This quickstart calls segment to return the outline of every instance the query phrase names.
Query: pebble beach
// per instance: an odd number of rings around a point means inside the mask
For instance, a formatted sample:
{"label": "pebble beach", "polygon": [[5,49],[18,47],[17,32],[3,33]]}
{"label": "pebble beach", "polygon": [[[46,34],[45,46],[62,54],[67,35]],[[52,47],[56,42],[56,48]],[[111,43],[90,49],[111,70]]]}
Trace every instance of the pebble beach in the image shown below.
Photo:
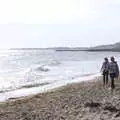
{"label": "pebble beach", "polygon": [[103,88],[102,82],[101,78],[95,78],[97,79],[91,81],[79,83],[71,84],[68,85],[52,91],[31,96],[27,97],[23,97],[15,99],[9,99],[8,101],[0,103],[0,120],[120,120],[120,81],[116,79],[116,87],[114,91],[113,92],[111,91],[109,85],[107,88]]}

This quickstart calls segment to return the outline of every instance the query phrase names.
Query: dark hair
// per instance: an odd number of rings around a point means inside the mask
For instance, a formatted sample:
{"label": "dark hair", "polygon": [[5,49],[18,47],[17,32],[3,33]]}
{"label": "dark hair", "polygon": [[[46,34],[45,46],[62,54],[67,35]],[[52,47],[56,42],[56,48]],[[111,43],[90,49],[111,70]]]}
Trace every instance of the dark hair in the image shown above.
{"label": "dark hair", "polygon": [[103,59],[106,61],[108,61],[108,58],[106,57]]}
{"label": "dark hair", "polygon": [[112,55],[111,60],[112,61],[116,60],[115,59]]}

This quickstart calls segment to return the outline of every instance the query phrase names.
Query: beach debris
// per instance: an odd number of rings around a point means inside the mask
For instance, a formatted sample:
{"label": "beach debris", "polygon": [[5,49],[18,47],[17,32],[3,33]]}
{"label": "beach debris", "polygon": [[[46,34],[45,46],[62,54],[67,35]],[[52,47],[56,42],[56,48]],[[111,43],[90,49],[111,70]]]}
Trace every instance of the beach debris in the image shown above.
{"label": "beach debris", "polygon": [[86,104],[85,102],[85,107],[90,107],[91,108],[96,107],[100,107],[101,105],[101,103],[97,102],[87,102]]}

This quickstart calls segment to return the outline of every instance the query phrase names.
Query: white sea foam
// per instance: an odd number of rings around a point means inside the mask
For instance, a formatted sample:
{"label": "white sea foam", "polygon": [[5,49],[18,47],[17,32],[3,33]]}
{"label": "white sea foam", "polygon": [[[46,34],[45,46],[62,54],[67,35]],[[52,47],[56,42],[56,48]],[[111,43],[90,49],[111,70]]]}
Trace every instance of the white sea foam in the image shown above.
{"label": "white sea foam", "polygon": [[34,87],[29,88],[25,88],[17,89],[12,91],[8,91],[3,93],[0,93],[0,101],[4,101],[10,98],[14,98],[21,97],[25,96],[32,95],[44,92],[49,92],[47,91],[52,90],[59,87],[64,86],[68,84],[75,83],[92,80],[95,78],[98,78],[102,75],[98,74],[94,74],[96,75],[89,75],[75,79],[67,80],[55,81],[52,83],[46,85]]}

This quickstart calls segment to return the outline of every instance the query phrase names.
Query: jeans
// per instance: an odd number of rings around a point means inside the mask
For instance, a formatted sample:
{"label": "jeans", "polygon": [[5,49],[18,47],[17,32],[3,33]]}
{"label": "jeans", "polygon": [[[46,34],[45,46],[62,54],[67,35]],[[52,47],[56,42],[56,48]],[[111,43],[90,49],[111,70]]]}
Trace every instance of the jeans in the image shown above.
{"label": "jeans", "polygon": [[115,87],[115,83],[114,82],[116,75],[115,73],[110,73],[111,83],[111,88],[114,89]]}
{"label": "jeans", "polygon": [[103,85],[107,85],[108,83],[108,75],[109,75],[108,71],[104,72],[103,73]]}

